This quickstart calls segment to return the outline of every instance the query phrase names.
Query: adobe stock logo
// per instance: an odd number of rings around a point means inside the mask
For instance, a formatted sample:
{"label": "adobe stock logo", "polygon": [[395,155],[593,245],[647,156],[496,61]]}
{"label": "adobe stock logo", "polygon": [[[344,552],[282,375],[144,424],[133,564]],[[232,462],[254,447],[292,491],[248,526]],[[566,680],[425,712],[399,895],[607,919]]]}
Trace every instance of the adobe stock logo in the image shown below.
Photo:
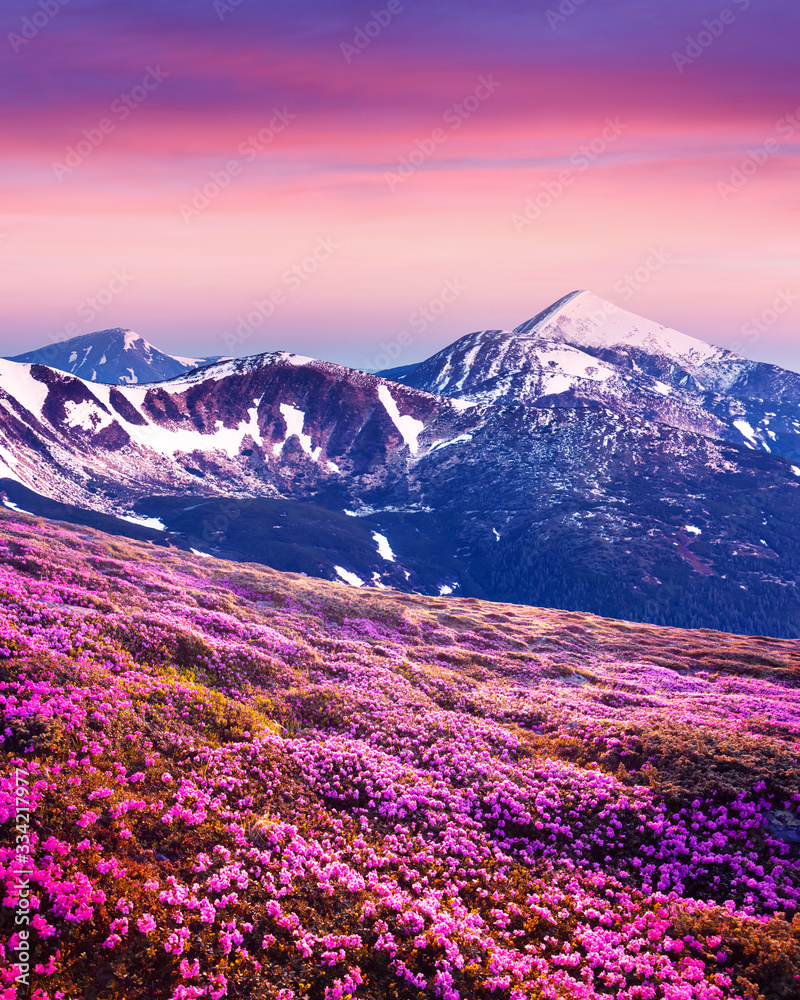
{"label": "adobe stock logo", "polygon": [[546,11],[545,16],[552,30],[556,31],[559,25],[565,23],[587,0],[562,0],[555,9],[551,8]]}
{"label": "adobe stock logo", "polygon": [[[686,67],[693,63],[703,55],[737,18],[735,11],[730,8],[723,8],[716,18],[711,20],[706,19],[702,23],[702,30],[694,36],[686,36],[686,46],[683,52],[676,51],[672,52],[672,60],[681,75]],[[753,0],[733,0],[734,6],[738,8],[740,13],[749,9]]]}
{"label": "adobe stock logo", "polygon": [[340,48],[343,56],[348,65],[358,55],[371,45],[373,40],[378,37],[397,15],[403,12],[405,8],[400,0],[389,0],[385,8],[370,11],[370,19],[363,26],[354,29],[352,43],[342,42]]}
{"label": "adobe stock logo", "polygon": [[244,165],[251,163],[259,154],[264,152],[297,116],[285,108],[273,108],[273,115],[268,124],[246,138],[236,149],[242,159],[232,159],[219,169],[210,171],[204,184],[193,189],[191,193],[191,200],[179,204],[178,211],[184,222],[188,224],[203,211],[231,185],[232,181],[242,173]]}
{"label": "adobe stock logo", "polygon": [[442,127],[436,127],[425,137],[416,140],[414,148],[400,158],[393,171],[385,171],[384,176],[390,190],[394,191],[428,161],[435,156],[440,146],[448,141],[449,134],[458,130],[497,90],[501,84],[491,74],[479,77],[473,92],[452,105],[441,116],[442,122],[449,127],[449,133]]}
{"label": "adobe stock logo", "polygon": [[253,301],[253,309],[237,318],[235,332],[226,332],[223,337],[225,345],[229,350],[233,350],[245,342],[275,314],[276,310],[286,304],[290,293],[296,292],[341,248],[341,244],[337,243],[330,237],[319,237],[311,252],[298,262],[285,269],[281,276],[282,283],[289,291],[276,287],[265,298]]}
{"label": "adobe stock logo", "polygon": [[61,7],[65,6],[70,0],[39,0],[38,9],[28,17],[23,18],[19,34],[11,32],[7,36],[12,51],[16,54],[34,38],[39,34],[60,11]]}
{"label": "adobe stock logo", "polygon": [[54,357],[54,345],[80,335],[118,296],[122,294],[136,278],[125,266],[114,269],[104,286],[78,304],[75,311],[84,324],[83,331],[80,324],[73,321],[66,324],[62,331],[51,336],[51,343],[47,350],[51,352],[50,357]]}
{"label": "adobe stock logo", "polygon": [[800,105],[795,110],[781,117],[774,125],[775,134],[765,139],[761,145],[747,149],[744,158],[737,163],[730,166],[727,180],[718,182],[717,189],[721,199],[725,202],[739,191],[774,157],[780,154],[782,149],[782,140],[794,138],[800,130]]}
{"label": "adobe stock logo", "polygon": [[749,321],[743,324],[740,331],[742,339],[736,341],[730,344],[729,351],[738,352],[744,345],[744,341],[755,343],[773,326],[785,315],[791,311],[800,298],[798,294],[791,289],[779,289],[771,303],[759,314],[750,317]]}
{"label": "adobe stock logo", "polygon": [[94,127],[84,128],[81,137],[73,145],[66,147],[62,161],[54,160],[51,165],[57,180],[63,183],[64,177],[72,173],[116,130],[118,123],[125,121],[161,84],[171,74],[160,67],[147,66],[140,83],[131,88],[130,92],[120,94],[109,106],[110,115],[99,120]]}
{"label": "adobe stock logo", "polygon": [[[457,278],[444,281],[439,293],[409,315],[407,323],[417,333],[423,333],[444,314],[447,309],[457,301],[466,289],[466,285]],[[373,359],[362,364],[361,370],[370,372],[388,369],[396,362],[402,353],[414,343],[414,338],[407,330],[403,330],[390,342],[383,341],[380,345],[381,351]]]}
{"label": "adobe stock logo", "polygon": [[629,126],[618,118],[605,120],[605,127],[602,132],[588,143],[576,149],[569,158],[570,168],[563,169],[557,176],[541,185],[541,189],[535,196],[527,198],[520,212],[512,213],[511,222],[518,234],[541,217],[575,182],[579,174],[587,170],[598,160]]}

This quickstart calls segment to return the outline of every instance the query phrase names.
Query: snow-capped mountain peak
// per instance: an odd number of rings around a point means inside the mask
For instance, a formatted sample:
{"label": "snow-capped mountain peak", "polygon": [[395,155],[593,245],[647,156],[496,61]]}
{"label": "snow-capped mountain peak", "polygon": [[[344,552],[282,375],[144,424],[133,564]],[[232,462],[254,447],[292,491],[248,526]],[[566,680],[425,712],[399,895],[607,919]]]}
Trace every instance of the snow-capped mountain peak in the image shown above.
{"label": "snow-capped mountain peak", "polygon": [[469,334],[417,365],[379,373],[411,387],[474,402],[542,407],[602,406],[616,412],[706,434],[754,448],[796,457],[800,444],[800,423],[797,417],[800,394],[800,375],[750,360],[630,312],[583,289],[570,293],[512,331],[487,330]]}
{"label": "snow-capped mountain peak", "polygon": [[679,363],[687,371],[701,370],[711,359],[720,359],[726,352],[707,343],[632,313],[588,291],[583,290],[574,292],[560,300],[544,312],[517,327],[514,333],[538,336],[543,340],[564,342],[578,348],[598,352],[630,351],[633,355],[641,353]]}
{"label": "snow-capped mountain peak", "polygon": [[92,382],[111,384],[151,383],[171,378],[218,360],[218,358],[187,358],[170,355],[161,351],[140,335],[128,328],[111,328],[52,343],[44,347],[7,359],[21,363],[45,365]]}

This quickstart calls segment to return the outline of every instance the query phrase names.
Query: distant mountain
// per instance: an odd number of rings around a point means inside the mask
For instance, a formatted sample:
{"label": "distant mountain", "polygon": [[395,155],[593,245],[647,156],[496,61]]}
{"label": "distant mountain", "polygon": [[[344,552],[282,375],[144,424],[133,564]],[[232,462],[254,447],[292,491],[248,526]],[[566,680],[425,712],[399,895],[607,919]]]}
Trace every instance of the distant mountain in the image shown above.
{"label": "distant mountain", "polygon": [[199,367],[220,360],[219,356],[206,358],[187,358],[169,355],[159,350],[142,337],[128,329],[115,328],[88,334],[59,342],[7,359],[21,363],[42,364],[79,377],[87,381],[114,384],[152,383],[167,380]]}
{"label": "distant mountain", "polygon": [[655,421],[800,460],[800,375],[768,364],[754,362],[627,312],[586,291],[573,292],[513,331],[489,330],[467,335],[420,364],[377,373],[407,386],[462,400],[506,405],[561,406],[601,405],[618,413]]}

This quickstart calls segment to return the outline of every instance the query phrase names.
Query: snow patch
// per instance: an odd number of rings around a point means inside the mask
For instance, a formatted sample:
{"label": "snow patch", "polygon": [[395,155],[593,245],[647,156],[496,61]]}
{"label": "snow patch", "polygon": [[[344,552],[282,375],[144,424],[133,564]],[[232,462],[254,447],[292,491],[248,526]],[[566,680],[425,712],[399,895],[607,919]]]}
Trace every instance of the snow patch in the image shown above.
{"label": "snow patch", "polygon": [[114,422],[113,417],[99,408],[95,400],[89,400],[78,403],[70,400],[65,403],[66,421],[67,426],[81,429],[90,433],[95,433]]}
{"label": "snow patch", "polygon": [[120,417],[116,419],[125,429],[133,441],[142,446],[163,455],[174,457],[178,452],[185,453],[222,451],[232,460],[239,455],[245,437],[249,435],[261,445],[261,435],[257,425],[257,404],[248,411],[249,419],[234,428],[223,427],[221,420],[217,420],[214,432],[205,434],[193,429],[172,429],[151,423],[143,426],[129,424]]}
{"label": "snow patch", "polygon": [[14,472],[11,465],[17,466],[17,460],[11,451],[8,450],[4,445],[0,444],[0,478],[8,478],[25,485],[19,475]]}
{"label": "snow patch", "polygon": [[[188,358],[180,356],[172,355],[173,360],[190,367],[197,367],[206,362],[206,359],[200,358]],[[204,552],[203,555],[207,555]]]}
{"label": "snow patch", "polygon": [[309,357],[296,355],[289,353],[285,353],[280,357],[292,366],[300,367],[312,363],[315,359]]}
{"label": "snow patch", "polygon": [[691,534],[698,535],[702,534],[702,530],[696,526],[690,525],[686,525],[685,530]]}
{"label": "snow patch", "polygon": [[396,402],[392,396],[388,386],[382,383],[378,387],[378,395],[380,400],[411,453],[416,456],[418,449],[418,438],[424,427],[424,423],[410,415],[401,416]]}
{"label": "snow patch", "polygon": [[124,333],[124,350],[126,351],[134,349],[138,343],[143,340],[137,334],[127,329]]}
{"label": "snow patch", "polygon": [[365,585],[363,580],[362,580],[355,574],[342,567],[337,565],[334,568],[337,574],[343,581],[352,586],[361,587]]}
{"label": "snow patch", "polygon": [[200,382],[207,380],[218,381],[225,377],[238,374],[246,368],[246,362],[255,359],[244,359],[229,358],[205,364],[201,367],[169,380],[158,384],[160,389],[172,393],[180,393],[185,391],[187,387],[195,385]]}
{"label": "snow patch", "polygon": [[191,552],[197,556],[204,558],[211,558],[213,557],[209,554],[193,548],[191,548]]}
{"label": "snow patch", "polygon": [[43,407],[48,395],[49,390],[47,385],[33,378],[31,374],[31,365],[8,361],[0,358],[0,374],[4,390],[33,415],[40,420]]}
{"label": "snow patch", "polygon": [[442,585],[439,589],[439,596],[447,596],[453,594],[453,587],[449,585]]}
{"label": "snow patch", "polygon": [[615,374],[615,370],[603,362],[577,348],[565,347],[551,347],[537,352],[537,357],[542,365],[548,365],[553,361],[560,373],[597,382],[605,382]]}
{"label": "snow patch", "polygon": [[469,376],[471,367],[481,347],[480,338],[478,343],[468,352],[461,362],[463,374],[460,380],[454,387],[456,391],[463,391],[464,383]]}
{"label": "snow patch", "polygon": [[472,440],[472,435],[468,434],[464,434],[449,440],[436,442],[431,446],[430,451],[432,452],[436,450],[460,443],[465,443]]}
{"label": "snow patch", "polygon": [[549,394],[558,394],[568,391],[574,387],[574,379],[566,374],[558,373],[551,374],[545,373],[544,379],[543,390]]}
{"label": "snow patch", "polygon": [[315,461],[319,459],[321,448],[312,449],[310,436],[303,433],[305,412],[289,404],[282,403],[279,408],[287,427],[286,436],[283,441],[273,446],[273,453],[276,457],[281,454],[286,443],[292,436],[296,436],[300,443],[302,450]]}
{"label": "snow patch", "polygon": [[744,419],[733,421],[733,425],[742,435],[752,443],[756,443],[756,439],[754,430],[750,424]]}
{"label": "snow patch", "polygon": [[4,506],[14,511],[19,513],[23,513],[27,514],[31,516],[37,516],[30,512],[20,507],[14,503],[8,500],[3,500],[2,502]]}
{"label": "snow patch", "polygon": [[451,406],[458,412],[463,412],[477,404],[477,402],[460,399],[456,400],[451,398],[450,402]]}
{"label": "snow patch", "polygon": [[133,515],[118,515],[120,519],[132,523],[161,531],[166,531],[167,527],[160,519]]}
{"label": "snow patch", "polygon": [[372,536],[377,545],[378,554],[384,559],[393,562],[397,560],[392,550],[387,538],[383,535],[374,531]]}

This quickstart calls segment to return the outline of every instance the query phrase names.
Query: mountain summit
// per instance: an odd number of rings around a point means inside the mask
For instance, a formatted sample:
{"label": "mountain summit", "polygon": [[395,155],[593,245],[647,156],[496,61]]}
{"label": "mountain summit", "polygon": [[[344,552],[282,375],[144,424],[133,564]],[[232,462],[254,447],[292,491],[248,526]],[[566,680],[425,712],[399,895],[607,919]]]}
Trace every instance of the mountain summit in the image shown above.
{"label": "mountain summit", "polygon": [[8,359],[19,363],[42,364],[92,382],[111,384],[153,383],[170,379],[201,366],[212,363],[220,358],[187,358],[165,354],[129,328],[112,328],[61,341]]}
{"label": "mountain summit", "polygon": [[733,356],[728,352],[625,310],[586,290],[571,293],[540,314],[515,328],[514,333],[535,336],[539,339],[565,343],[593,353],[606,355],[607,359],[619,362],[623,356],[639,354],[649,358],[655,357],[680,365],[685,369],[701,369],[711,361]]}
{"label": "mountain summit", "polygon": [[601,406],[625,416],[634,416],[730,441],[746,447],[800,459],[797,415],[800,404],[800,375],[769,364],[755,362],[627,311],[587,291],[574,291],[513,330],[486,330],[468,334],[419,364],[380,372],[385,377],[417,389],[472,402],[552,407]]}

